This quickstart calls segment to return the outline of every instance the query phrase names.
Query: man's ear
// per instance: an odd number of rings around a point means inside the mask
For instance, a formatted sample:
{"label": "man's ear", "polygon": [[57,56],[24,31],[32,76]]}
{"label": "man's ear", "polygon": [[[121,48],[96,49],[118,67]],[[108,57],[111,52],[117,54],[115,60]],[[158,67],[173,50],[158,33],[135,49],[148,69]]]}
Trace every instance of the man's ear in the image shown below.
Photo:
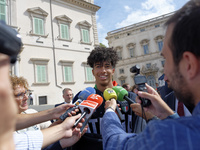
{"label": "man's ear", "polygon": [[200,63],[198,58],[192,53],[187,51],[188,52],[184,52],[183,55],[183,60],[184,64],[183,65],[185,66],[183,66],[186,70],[186,72],[188,76],[189,79],[193,79],[195,76],[196,78],[196,76],[200,70]]}
{"label": "man's ear", "polygon": [[114,75],[115,69],[114,67],[112,72],[113,72]]}
{"label": "man's ear", "polygon": [[94,75],[94,70],[92,69],[93,77]]}

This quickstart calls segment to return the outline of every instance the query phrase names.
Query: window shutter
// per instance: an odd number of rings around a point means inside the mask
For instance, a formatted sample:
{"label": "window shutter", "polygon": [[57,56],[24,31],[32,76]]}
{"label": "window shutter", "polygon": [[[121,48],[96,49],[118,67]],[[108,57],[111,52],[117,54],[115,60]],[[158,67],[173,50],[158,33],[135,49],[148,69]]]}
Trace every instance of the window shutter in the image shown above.
{"label": "window shutter", "polygon": [[72,82],[72,67],[68,67],[66,65],[64,68],[64,74],[65,82]]}
{"label": "window shutter", "polygon": [[82,29],[82,38],[83,42],[87,43],[91,42],[89,40],[89,34],[88,30]]}
{"label": "window shutter", "polygon": [[44,29],[43,20],[38,18],[34,18],[34,32],[35,34],[44,35]]}
{"label": "window shutter", "polygon": [[6,4],[5,0],[0,0],[0,20],[7,22],[6,21]]}
{"label": "window shutter", "polygon": [[37,82],[39,83],[43,83],[47,82],[46,77],[46,66],[44,65],[37,65]]}
{"label": "window shutter", "polygon": [[44,35],[43,20],[41,19],[39,19],[39,33],[40,35]]}
{"label": "window shutter", "polygon": [[61,38],[64,39],[69,40],[69,32],[68,25],[60,24],[60,30]]}
{"label": "window shutter", "polygon": [[87,78],[86,76],[87,80],[88,81],[94,81],[94,77],[92,73],[92,68],[88,67],[86,67],[86,74]]}

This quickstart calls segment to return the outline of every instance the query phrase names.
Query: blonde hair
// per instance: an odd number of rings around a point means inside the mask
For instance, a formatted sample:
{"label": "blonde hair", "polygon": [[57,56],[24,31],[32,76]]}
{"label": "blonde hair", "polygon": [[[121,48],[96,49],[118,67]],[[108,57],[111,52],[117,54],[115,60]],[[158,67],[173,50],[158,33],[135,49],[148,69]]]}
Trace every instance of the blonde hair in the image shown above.
{"label": "blonde hair", "polygon": [[10,79],[11,77],[11,82],[13,90],[15,90],[15,87],[18,85],[23,86],[27,91],[29,86],[27,80],[23,77],[11,76]]}

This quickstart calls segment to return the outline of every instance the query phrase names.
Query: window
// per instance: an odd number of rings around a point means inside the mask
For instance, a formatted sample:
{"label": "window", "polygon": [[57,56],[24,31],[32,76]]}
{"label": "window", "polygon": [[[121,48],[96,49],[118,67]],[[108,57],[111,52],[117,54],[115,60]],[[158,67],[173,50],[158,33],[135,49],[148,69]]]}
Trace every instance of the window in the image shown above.
{"label": "window", "polygon": [[33,32],[34,34],[43,35],[44,35],[44,23],[43,19],[38,18],[34,17],[33,20],[33,26],[34,24]]}
{"label": "window", "polygon": [[126,44],[128,45],[126,46],[129,52],[129,56],[130,58],[135,57],[135,53],[134,55],[135,49],[135,45],[137,44],[133,43],[128,43],[130,44]]}
{"label": "window", "polygon": [[85,43],[89,43],[90,42],[89,37],[89,31],[85,29],[81,29],[82,37],[82,41]]}
{"label": "window", "polygon": [[161,63],[162,67],[164,67],[165,61],[166,60],[162,60]]}
{"label": "window", "polygon": [[46,83],[47,81],[47,66],[45,65],[36,65],[36,74],[37,74],[36,78],[36,82],[39,83]]}
{"label": "window", "polygon": [[35,84],[49,84],[48,81],[48,63],[49,59],[35,58],[33,58],[29,59],[33,62],[34,68],[34,80],[35,78],[34,83]]}
{"label": "window", "polygon": [[122,74],[124,74],[124,69],[119,69],[119,73]]}
{"label": "window", "polygon": [[132,57],[130,58],[134,57],[134,48],[129,48],[130,57]]}
{"label": "window", "polygon": [[163,41],[158,41],[157,44],[158,42],[158,47],[159,51],[161,51],[163,47]]}
{"label": "window", "polygon": [[72,21],[70,18],[65,15],[60,15],[62,16],[57,16],[56,19],[58,23],[59,31],[58,39],[61,40],[63,40],[70,41],[71,43],[72,39],[70,39],[70,25]]}
{"label": "window", "polygon": [[73,65],[74,61],[60,60],[60,62],[62,66],[63,77],[63,81],[64,85],[66,83],[74,83],[73,70]]}
{"label": "window", "polygon": [[148,85],[149,85],[155,89],[156,89],[156,81],[154,76],[152,75],[151,75],[147,77],[147,81]]}
{"label": "window", "polygon": [[158,46],[158,51],[160,52],[162,50],[163,46],[163,42],[164,36],[163,35],[159,35],[154,38],[154,39]]}
{"label": "window", "polygon": [[72,67],[70,66],[64,66],[64,82],[73,82],[72,69]]}
{"label": "window", "polygon": [[142,32],[145,31],[145,28],[139,30]]}
{"label": "window", "polygon": [[95,80],[92,72],[92,68],[87,66],[85,67],[86,73],[86,81],[89,82],[94,82]]}
{"label": "window", "polygon": [[156,28],[160,27],[160,24],[155,25],[155,29]]}
{"label": "window", "polygon": [[122,46],[117,46],[115,49],[118,56],[119,60],[122,60]]}
{"label": "window", "polygon": [[6,0],[0,0],[0,20],[7,22],[6,21],[6,14],[7,16],[6,11]]}
{"label": "window", "polygon": [[148,44],[144,44],[146,45],[143,45],[144,52],[145,56],[147,54],[149,54]]}
{"label": "window", "polygon": [[121,51],[117,51],[117,53],[119,60],[122,60],[122,55]]}
{"label": "window", "polygon": [[78,24],[80,28],[81,41],[80,39],[81,43],[86,44],[91,44],[90,37],[90,30],[91,24],[86,21],[81,21],[83,22],[79,22]]}
{"label": "window", "polygon": [[47,104],[47,96],[39,96],[39,105]]}
{"label": "window", "polygon": [[122,86],[125,82],[125,80],[120,80]]}
{"label": "window", "polygon": [[32,28],[30,32],[31,35],[35,35],[39,36],[46,37],[49,35],[47,34],[46,36],[45,31],[45,26],[46,18],[48,15],[48,13],[44,11],[44,10],[39,7],[33,7],[35,8],[30,8],[26,10],[30,13],[30,17],[32,22]]}
{"label": "window", "polygon": [[149,40],[147,39],[145,39],[140,42],[140,43],[143,49],[144,53],[144,55],[149,54]]}
{"label": "window", "polygon": [[115,36],[115,39],[119,39],[119,36]]}
{"label": "window", "polygon": [[150,69],[151,65],[151,63],[147,63],[149,64],[146,64],[146,68],[149,69]]}
{"label": "window", "polygon": [[60,38],[62,39],[69,40],[69,30],[68,25],[62,24],[60,24]]}

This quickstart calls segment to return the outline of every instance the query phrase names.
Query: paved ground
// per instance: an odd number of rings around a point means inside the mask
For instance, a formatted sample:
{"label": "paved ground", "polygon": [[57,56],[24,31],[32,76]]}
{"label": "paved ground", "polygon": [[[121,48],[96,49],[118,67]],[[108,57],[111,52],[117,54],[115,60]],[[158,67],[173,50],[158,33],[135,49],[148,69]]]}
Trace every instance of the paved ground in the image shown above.
{"label": "paved ground", "polygon": [[34,110],[40,111],[49,109],[54,108],[54,105],[29,105],[29,108],[36,109]]}

